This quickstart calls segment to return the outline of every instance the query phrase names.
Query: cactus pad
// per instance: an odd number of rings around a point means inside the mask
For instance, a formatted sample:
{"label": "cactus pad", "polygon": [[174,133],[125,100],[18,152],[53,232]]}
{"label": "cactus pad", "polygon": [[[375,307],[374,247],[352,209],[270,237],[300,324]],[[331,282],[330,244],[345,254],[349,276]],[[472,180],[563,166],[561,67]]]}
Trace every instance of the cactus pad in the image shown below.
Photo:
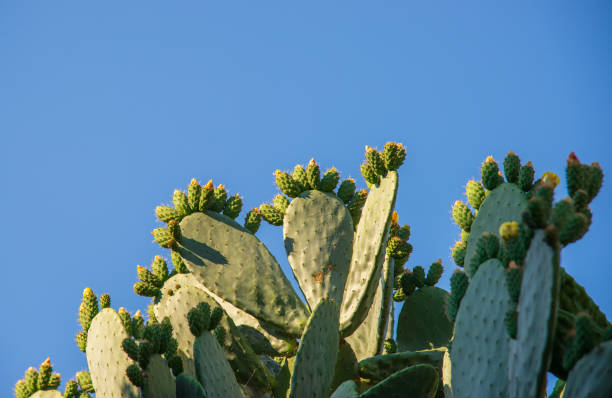
{"label": "cactus pad", "polygon": [[360,398],[401,398],[405,397],[424,398],[435,398],[438,389],[439,379],[439,375],[435,368],[430,365],[422,364],[418,364],[404,369],[395,373],[360,395]]}
{"label": "cactus pad", "polygon": [[588,354],[578,361],[569,374],[564,393],[564,398],[584,397],[591,398],[612,396],[612,340],[604,342],[597,346]]}
{"label": "cactus pad", "polygon": [[315,307],[323,298],[329,297],[341,303],[351,259],[353,242],[353,224],[351,216],[346,207],[336,195],[319,191],[304,191],[290,203],[284,217],[283,234],[285,247],[290,265],[304,295],[311,308]]}
{"label": "cactus pad", "polygon": [[205,213],[194,213],[184,218],[180,223],[182,238],[179,247],[179,252],[193,276],[214,293],[250,314],[294,336],[299,336],[308,317],[308,311],[293,289],[290,283],[281,270],[278,263],[263,243],[251,233],[228,217],[212,212]]}
{"label": "cactus pad", "polygon": [[407,351],[390,354],[374,356],[363,360],[359,362],[359,375],[363,378],[378,382],[407,367],[419,364],[428,364],[442,370],[443,357],[447,351],[446,348],[437,348],[437,349],[417,351],[413,352]]}
{"label": "cactus pad", "polygon": [[231,368],[226,360],[223,350],[215,338],[209,331],[205,331],[199,337],[195,338],[193,349],[197,376],[203,387],[206,393],[206,398],[242,398],[242,394]]}
{"label": "cactus pad", "polygon": [[149,362],[145,371],[147,375],[147,380],[143,388],[143,397],[150,398],[172,398],[176,397],[175,379],[165,361],[159,354],[157,354],[150,357]]}
{"label": "cactus pad", "polygon": [[351,335],[366,317],[375,295],[381,273],[386,251],[386,242],[393,212],[398,188],[398,176],[396,171],[390,171],[381,181],[379,185],[373,186],[366,200],[356,232],[350,269],[346,285],[341,308],[340,324],[341,335],[346,336]]}
{"label": "cactus pad", "polygon": [[206,398],[205,392],[199,382],[194,378],[184,373],[182,373],[177,376],[176,381],[176,396],[180,398]]}
{"label": "cactus pad", "polygon": [[325,398],[329,396],[339,345],[339,335],[338,331],[339,313],[337,305],[330,299],[324,299],[315,308],[307,324],[299,346],[291,379],[291,387],[290,398]]}
{"label": "cactus pad", "polygon": [[509,337],[504,324],[504,317],[511,300],[505,285],[505,275],[502,263],[496,259],[491,259],[483,263],[469,285],[456,318],[454,337],[451,352],[453,383],[453,394],[455,398],[474,397],[507,398],[507,375],[508,343]]}
{"label": "cactus pad", "polygon": [[338,387],[331,396],[330,398],[357,398],[359,397],[357,384],[352,380],[347,380]]}
{"label": "cactus pad", "polygon": [[96,391],[96,396],[102,398],[110,397],[117,398],[139,398],[138,388],[131,384],[126,375],[125,371],[132,361],[122,349],[122,341],[129,337],[118,314],[113,309],[105,308],[94,317],[88,332],[88,342],[86,352],[88,365],[93,385]]}
{"label": "cactus pad", "polygon": [[557,253],[543,240],[545,233],[542,229],[535,232],[526,256],[518,306],[518,323],[517,338],[510,340],[510,348],[508,368],[509,395],[516,398],[543,396],[546,386],[546,375],[551,355],[558,298],[559,258]]}
{"label": "cactus pad", "polygon": [[445,304],[449,295],[445,290],[437,287],[425,286],[406,298],[398,319],[397,338],[398,351],[415,351],[439,347],[446,346],[452,334],[452,324],[446,315],[445,308]]}
{"label": "cactus pad", "polygon": [[463,262],[466,267],[469,267],[472,257],[476,254],[476,243],[480,237],[485,231],[499,236],[499,228],[502,223],[510,221],[520,221],[522,212],[527,208],[527,200],[524,193],[517,185],[509,183],[504,183],[491,191],[482,204],[474,221],[471,226],[471,231],[468,238],[466,254]]}

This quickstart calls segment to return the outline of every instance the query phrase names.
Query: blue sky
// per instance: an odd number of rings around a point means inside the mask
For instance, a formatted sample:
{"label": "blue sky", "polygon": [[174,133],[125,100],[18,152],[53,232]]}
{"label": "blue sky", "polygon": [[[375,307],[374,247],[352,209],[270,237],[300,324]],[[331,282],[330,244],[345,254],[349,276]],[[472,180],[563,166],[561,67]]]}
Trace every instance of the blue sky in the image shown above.
{"label": "blue sky", "polygon": [[[111,294],[114,308],[144,309],[149,301],[132,293],[137,264],[148,265],[156,254],[168,255],[152,241],[151,230],[158,226],[153,211],[156,205],[170,202],[173,189],[184,189],[193,176],[204,182],[211,178],[243,196],[246,210],[272,199],[276,192],[272,173],[315,158],[323,169],[333,166],[365,187],[359,173],[365,144],[381,148],[390,139],[406,144],[408,157],[400,172],[400,189],[397,207],[401,222],[412,225],[414,252],[409,265],[426,265],[441,257],[446,268],[441,284],[445,288],[454,267],[449,250],[460,232],[449,216],[453,201],[464,198],[463,187],[469,178],[479,177],[480,164],[488,154],[501,161],[509,149],[534,163],[538,175],[551,170],[563,177],[566,157],[573,150],[583,162],[599,161],[605,171],[612,169],[612,48],[611,9],[610,2],[518,2],[502,6],[486,2],[377,2],[315,2],[303,7],[277,2],[255,5],[251,2],[83,2],[58,0],[53,2],[18,1],[0,3],[0,149],[1,208],[5,209],[0,239],[5,284],[0,293],[5,322],[1,330],[0,390],[10,391],[28,366],[37,366],[49,356],[65,382],[87,364],[73,340],[79,328],[76,315],[83,287]],[[595,221],[586,237],[562,251],[562,264],[588,291],[608,317],[612,317],[611,268],[604,250],[612,223],[611,190],[607,180],[592,206]],[[258,235],[287,270],[280,228],[264,225]],[[565,183],[557,188],[557,200],[565,197]]]}

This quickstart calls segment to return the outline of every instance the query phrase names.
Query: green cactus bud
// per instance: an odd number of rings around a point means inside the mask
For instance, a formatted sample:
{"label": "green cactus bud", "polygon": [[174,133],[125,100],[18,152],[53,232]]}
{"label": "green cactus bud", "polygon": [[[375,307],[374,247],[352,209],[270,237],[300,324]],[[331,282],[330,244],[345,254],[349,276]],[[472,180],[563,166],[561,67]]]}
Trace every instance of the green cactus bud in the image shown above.
{"label": "green cactus bud", "polygon": [[150,358],[154,353],[151,342],[147,340],[141,340],[138,345],[138,363],[141,368],[146,369],[149,363]]}
{"label": "green cactus bud", "polygon": [[300,187],[300,191],[303,191],[309,189],[309,185],[308,180],[306,173],[306,171],[302,165],[296,165],[293,171],[292,176],[294,181],[297,182]]}
{"label": "green cactus bud", "polygon": [[465,204],[460,201],[456,201],[453,205],[452,212],[453,219],[458,226],[464,230],[470,233],[471,226],[474,220],[474,216],[470,210]]}
{"label": "green cactus bud", "polygon": [[171,337],[168,341],[168,342],[165,353],[164,353],[166,358],[170,358],[176,355],[178,348],[178,341],[173,337]]}
{"label": "green cactus bud", "polygon": [[288,199],[283,195],[279,194],[274,197],[272,205],[284,215],[290,203]]}
{"label": "green cactus bud", "polygon": [[279,188],[283,193],[292,198],[296,197],[303,191],[303,187],[293,177],[287,173],[276,169],[275,174],[276,179],[276,183]]}
{"label": "green cactus bud", "polygon": [[159,325],[160,346],[159,349],[160,354],[165,354],[172,338],[173,329],[169,318],[165,317]]}
{"label": "green cactus bud", "polygon": [[393,237],[389,239],[387,243],[387,247],[386,251],[388,255],[394,257],[396,254],[400,249],[402,244],[403,244],[403,240],[399,237]]}
{"label": "green cactus bud", "polygon": [[367,183],[372,185],[376,185],[380,183],[380,177],[374,170],[374,168],[368,163],[366,162],[361,165],[360,170],[363,177],[366,181]]}
{"label": "green cactus bud", "polygon": [[452,257],[457,266],[463,267],[467,248],[467,243],[464,241],[457,241],[451,251]]}
{"label": "green cactus bud", "polygon": [[87,371],[81,371],[76,373],[76,377],[79,385],[83,391],[90,393],[94,393],[95,391],[92,381],[90,373]]}
{"label": "green cactus bud", "polygon": [[168,279],[169,273],[167,263],[165,259],[160,256],[155,256],[152,262],[151,267],[154,275],[157,280],[161,282],[161,286],[160,284],[159,287],[163,286],[163,282],[164,282]]}
{"label": "green cactus bud", "polygon": [[168,231],[171,235],[175,242],[173,245],[173,248],[176,244],[176,242],[181,240],[181,235],[180,226],[179,222],[173,220],[168,223]]}
{"label": "green cactus bud", "polygon": [[127,334],[129,335],[133,335],[132,320],[130,313],[123,307],[119,307],[118,315]]}
{"label": "green cactus bud", "polygon": [[83,331],[77,333],[76,338],[76,342],[79,348],[82,352],[86,352],[87,342],[87,332]]}
{"label": "green cactus bud", "polygon": [[397,345],[394,339],[390,338],[388,339],[386,339],[384,343],[384,353],[387,354],[392,354],[397,352]]}
{"label": "green cactus bud", "polygon": [[23,380],[19,380],[16,384],[14,388],[14,390],[16,398],[28,398],[30,394],[30,392],[25,381]]}
{"label": "green cactus bud", "polygon": [[466,243],[467,244],[468,239],[470,234],[471,233],[464,230],[461,230],[460,235],[460,239],[461,241]]}
{"label": "green cactus bud", "polygon": [[[348,204],[347,207],[350,213],[354,221],[355,217],[360,215],[363,207],[367,198],[367,190],[363,189],[355,193],[353,197]],[[355,225],[358,223],[355,221]],[[359,218],[357,217],[357,221]]]}
{"label": "green cactus bud", "polygon": [[203,331],[210,330],[210,325],[211,311],[210,306],[208,303],[204,302],[200,302],[196,307],[200,312],[201,316],[201,322],[200,326],[202,330]]}
{"label": "green cactus bud", "polygon": [[223,214],[233,219],[235,219],[240,213],[242,209],[243,204],[242,199],[239,195],[240,194],[236,194],[227,201],[223,210]]}
{"label": "green cactus bud", "polygon": [[518,325],[517,326],[518,320],[518,313],[516,310],[516,306],[508,310],[505,315],[504,321],[507,331],[509,335],[512,339],[516,339],[517,335]]}
{"label": "green cactus bud", "polygon": [[432,263],[428,270],[427,275],[425,279],[425,284],[429,286],[435,286],[435,285],[439,280],[443,272],[442,260],[438,259],[436,262]]}
{"label": "green cactus bud", "polygon": [[133,285],[133,289],[135,293],[141,296],[148,297],[156,297],[160,292],[160,288],[150,284],[142,282],[137,282]]}
{"label": "green cactus bud", "polygon": [[403,163],[406,157],[406,151],[402,144],[389,142],[385,144],[384,151],[382,157],[385,164],[386,169],[390,171],[398,169]]}
{"label": "green cactus bud", "polygon": [[38,371],[32,367],[31,367],[26,370],[26,371],[24,380],[27,387],[30,395],[35,392],[38,391]]}
{"label": "green cactus bud", "polygon": [[453,274],[450,279],[451,293],[453,297],[457,300],[457,303],[460,303],[467,290],[468,284],[469,286],[469,281],[467,275],[464,271],[459,270],[455,270]]}
{"label": "green cactus bud", "polygon": [[537,197],[532,197],[527,204],[527,210],[523,214],[523,219],[528,225],[534,229],[544,229],[546,226],[552,210],[550,206],[545,199]]}
{"label": "green cactus bud", "polygon": [[588,195],[586,191],[582,189],[577,189],[572,199],[574,206],[575,211],[579,211],[588,205],[589,201],[589,199]]}
{"label": "green cactus bud", "polygon": [[59,386],[61,383],[61,376],[59,373],[55,373],[51,375],[48,385],[48,389],[51,390],[56,390]]}
{"label": "green cactus bud", "polygon": [[306,177],[309,188],[315,190],[319,189],[320,180],[320,169],[313,157],[310,161],[306,168]]}
{"label": "green cactus bud", "polygon": [[227,199],[227,193],[226,189],[222,183],[215,188],[213,193],[214,199],[212,204],[210,210],[220,213],[225,207]]}
{"label": "green cactus bud", "polygon": [[341,183],[338,189],[337,195],[346,205],[350,202],[354,195],[356,189],[356,185],[354,179],[348,178]]}
{"label": "green cactus bud", "polygon": [[574,152],[571,152],[567,159],[566,172],[567,189],[570,197],[573,197],[576,191],[584,186],[583,168],[580,162]]}
{"label": "green cactus bud", "polygon": [[199,182],[194,178],[193,178],[190,183],[187,190],[187,203],[189,208],[191,212],[200,210],[199,209],[200,197],[202,188]]}
{"label": "green cactus bud", "polygon": [[173,194],[173,204],[175,209],[180,217],[184,217],[190,213],[187,196],[186,197],[185,193],[179,190],[175,190]]}
{"label": "green cactus bud", "polygon": [[192,308],[188,313],[187,317],[189,328],[191,332],[195,337],[199,337],[202,333],[204,331],[203,326],[203,316],[201,312],[200,312],[198,308]]}
{"label": "green cactus bud", "polygon": [[494,157],[490,156],[482,163],[481,170],[481,179],[484,186],[487,190],[493,190],[504,181],[500,174],[497,162],[492,158]]}
{"label": "green cactus bud", "polygon": [[172,248],[176,243],[174,238],[167,228],[158,228],[153,231],[154,240],[162,247],[167,248]]}
{"label": "green cactus bud", "polygon": [[167,361],[168,366],[172,371],[174,376],[176,377],[181,373],[183,372],[183,365],[180,356],[176,355],[170,357]]}
{"label": "green cactus bud", "polygon": [[214,329],[214,335],[218,343],[223,347],[225,343],[226,339],[226,334],[227,334],[226,330],[223,327],[219,326]]}
{"label": "green cactus bud", "polygon": [[150,341],[151,354],[159,354],[163,353],[161,339],[161,324],[152,324],[147,326],[144,326],[143,331],[143,339]]}
{"label": "green cactus bud", "polygon": [[82,327],[84,331],[88,331],[92,321],[95,316],[99,311],[98,302],[97,298],[93,292],[90,288],[85,288],[83,292],[82,301],[79,310],[79,320]]}
{"label": "green cactus bud", "polygon": [[156,207],[155,212],[156,215],[159,220],[166,223],[172,220],[180,220],[181,216],[177,210],[168,206],[164,206],[162,205]]}
{"label": "green cactus bud", "polygon": [[466,195],[468,199],[469,204],[475,209],[479,209],[481,205],[485,198],[485,192],[484,188],[480,182],[473,180],[469,180],[466,185]]}
{"label": "green cactus bud", "polygon": [[259,208],[259,212],[264,220],[273,225],[278,226],[282,225],[283,223],[284,214],[280,212],[280,211],[269,204],[262,204]]}
{"label": "green cactus bud", "polygon": [[86,392],[82,392],[79,394],[79,398],[92,398],[90,394]]}
{"label": "green cactus bud", "polygon": [[367,162],[371,165],[375,173],[380,176],[386,176],[387,172],[383,158],[381,154],[377,152],[377,150],[366,145],[365,150],[366,150],[365,154],[365,158]]}
{"label": "green cactus bud", "polygon": [[125,353],[134,361],[138,361],[139,357],[139,348],[137,343],[131,338],[125,338],[122,342],[122,348]]}
{"label": "green cactus bud", "polygon": [[499,254],[500,246],[498,237],[492,233],[484,232],[478,240],[477,239],[476,246],[475,255],[472,257],[469,272],[470,270],[470,277],[474,277],[475,274],[480,265],[489,259],[494,258],[498,258]]}
{"label": "green cactus bud", "polygon": [[255,234],[258,230],[260,226],[261,222],[261,216],[258,209],[254,208],[255,209],[251,209],[246,215],[245,218],[244,227],[253,234]]}
{"label": "green cactus bud", "polygon": [[517,236],[508,240],[504,242],[503,255],[503,260],[504,266],[508,266],[511,261],[518,265],[522,265],[526,254],[526,250],[525,246],[521,237]]}
{"label": "green cactus bud", "polygon": [[517,184],[519,179],[520,170],[521,166],[519,157],[511,151],[509,151],[504,161],[504,172],[507,182],[513,183]]}
{"label": "green cactus bud", "polygon": [[99,299],[100,304],[100,308],[102,309],[106,308],[110,308],[111,303],[109,294],[105,293],[100,296],[100,301]]}
{"label": "green cactus bud", "polygon": [[145,375],[138,365],[134,364],[130,364],[126,370],[126,374],[131,383],[135,386],[142,388],[145,384]]}
{"label": "green cactus bud", "polygon": [[513,302],[518,304],[520,293],[522,277],[522,268],[518,267],[515,263],[510,263],[510,268],[506,272],[506,284],[510,297],[513,301]]}
{"label": "green cactus bud", "polygon": [[65,390],[63,396],[63,398],[76,398],[78,393],[78,384],[76,380],[72,379],[66,383]]}
{"label": "green cactus bud", "polygon": [[415,266],[412,271],[417,287],[422,288],[425,284],[425,271],[423,267],[421,266]]}
{"label": "green cactus bud", "polygon": [[320,182],[319,189],[325,192],[332,192],[336,187],[339,181],[339,174],[336,168],[332,166],[332,168],[327,170],[324,174]]}
{"label": "green cactus bud", "polygon": [[[145,325],[144,319],[140,311],[141,310],[137,310],[134,315],[132,319],[131,325],[132,329],[131,328],[132,334],[133,336],[138,339],[142,338],[142,336]],[[125,330],[129,333],[127,329]]]}
{"label": "green cactus bud", "polygon": [[179,251],[172,250],[171,253],[171,258],[174,269],[179,273],[187,273],[189,272],[182,258],[178,252]]}
{"label": "green cactus bud", "polygon": [[509,222],[505,222],[500,225],[499,230],[499,234],[501,238],[505,241],[518,237],[519,233],[519,227],[517,222],[516,221],[513,221]]}
{"label": "green cactus bud", "polygon": [[588,172],[587,182],[585,187],[588,194],[589,200],[587,201],[591,202],[597,195],[602,185],[603,179],[603,172],[601,167],[598,162],[593,162],[589,168],[589,174]]}
{"label": "green cactus bud", "polygon": [[551,216],[551,220],[553,224],[558,230],[562,230],[562,229],[565,224],[574,213],[574,208],[571,199],[566,198],[558,202],[557,202],[552,210]]}
{"label": "green cactus bud", "polygon": [[531,190],[535,173],[532,163],[530,161],[523,165],[520,169],[518,183],[519,187],[525,192],[527,192]]}
{"label": "green cactus bud", "polygon": [[560,232],[559,237],[560,242],[565,246],[566,245],[574,242],[581,238],[586,232],[588,228],[588,221],[584,214],[580,213],[574,213],[569,219],[564,226]]}
{"label": "green cactus bud", "polygon": [[211,208],[215,200],[214,190],[212,178],[206,185],[201,188],[199,203],[199,212],[203,212]]}
{"label": "green cactus bud", "polygon": [[401,226],[399,233],[399,237],[404,240],[409,240],[411,231],[410,228],[411,227],[407,224]]}
{"label": "green cactus bud", "polygon": [[212,330],[216,329],[223,316],[223,310],[219,307],[215,307],[211,312],[210,319],[210,323],[208,329]]}
{"label": "green cactus bud", "polygon": [[601,338],[601,334],[597,331],[594,323],[588,314],[581,313],[576,316],[575,323],[575,329],[573,338],[569,340],[569,345],[566,349],[563,362],[564,367],[569,370],[574,366],[576,362],[595,347],[599,342]]}
{"label": "green cactus bud", "polygon": [[400,281],[400,283],[402,291],[403,294],[407,296],[411,295],[416,289],[417,285],[417,278],[410,272],[406,272],[401,276]]}
{"label": "green cactus bud", "polygon": [[163,281],[158,278],[150,271],[147,268],[137,265],[137,271],[138,277],[140,281],[146,284],[155,286],[159,288],[163,287]]}
{"label": "green cactus bud", "polygon": [[544,200],[548,206],[548,207],[552,207],[553,202],[554,198],[554,185],[551,183],[543,182],[539,184],[535,192],[535,196]]}
{"label": "green cactus bud", "polygon": [[37,383],[37,390],[44,390],[48,389],[49,382],[52,374],[52,367],[50,362],[50,358],[47,358],[40,366],[38,374]]}

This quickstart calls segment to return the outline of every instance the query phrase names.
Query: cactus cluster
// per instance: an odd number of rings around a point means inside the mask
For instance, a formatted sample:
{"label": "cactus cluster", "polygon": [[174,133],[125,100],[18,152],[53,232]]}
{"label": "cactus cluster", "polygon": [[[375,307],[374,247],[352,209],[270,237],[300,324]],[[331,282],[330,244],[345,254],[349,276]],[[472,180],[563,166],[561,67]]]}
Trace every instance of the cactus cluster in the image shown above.
{"label": "cactus cluster", "polygon": [[[612,327],[585,290],[560,267],[561,248],[583,237],[593,220],[589,205],[601,187],[604,176],[598,163],[583,166],[572,152],[567,165],[568,197],[554,203],[554,194],[560,178],[549,171],[536,180],[532,162],[522,163],[517,155],[509,151],[501,169],[491,156],[481,166],[481,180],[466,183],[467,202],[455,201],[451,214],[462,233],[450,253],[458,267],[450,278],[451,292],[435,287],[444,271],[441,258],[426,268],[418,265],[407,266],[412,250],[409,224],[401,225],[395,208],[399,181],[398,169],[407,157],[403,144],[387,143],[382,151],[367,146],[361,172],[367,187],[359,190],[353,178],[342,179],[334,166],[323,172],[313,158],[306,166],[298,165],[290,172],[277,170],[273,175],[280,192],[269,202],[247,211],[242,224],[236,221],[244,205],[239,194],[230,195],[222,184],[215,187],[211,179],[204,187],[194,178],[185,191],[174,190],[171,206],[158,206],[154,213],[165,226],[153,230],[154,241],[170,252],[173,270],[162,256],[155,256],[150,268],[137,266],[134,293],[151,299],[146,322],[141,313],[112,309],[109,294],[97,295],[86,287],[77,313],[82,329],[76,336],[77,346],[86,353],[89,370],[80,372],[59,392],[60,374],[53,374],[49,358],[37,370],[30,367],[14,387],[17,398],[52,397],[146,398],[281,397],[303,398],[394,397],[544,397],[547,371],[560,377],[553,396],[612,396]],[[306,301],[301,300],[272,254],[256,236],[262,220],[283,228],[284,246],[293,274]],[[394,302],[403,303],[395,326]]]}

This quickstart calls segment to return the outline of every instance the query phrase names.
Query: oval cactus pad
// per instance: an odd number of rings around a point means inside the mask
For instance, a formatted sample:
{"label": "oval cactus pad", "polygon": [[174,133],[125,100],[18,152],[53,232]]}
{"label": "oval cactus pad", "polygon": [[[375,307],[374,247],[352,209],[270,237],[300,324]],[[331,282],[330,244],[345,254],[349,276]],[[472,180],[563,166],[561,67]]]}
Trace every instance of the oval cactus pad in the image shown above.
{"label": "oval cactus pad", "polygon": [[396,171],[390,171],[381,181],[379,185],[373,185],[367,198],[356,232],[349,274],[347,280],[341,308],[340,325],[341,335],[346,336],[351,335],[366,317],[379,284],[379,280],[386,252],[386,242],[393,212],[398,188],[398,176]]}
{"label": "oval cactus pad", "polygon": [[324,298],[330,297],[339,303],[341,302],[351,260],[353,244],[353,222],[350,214],[343,202],[334,194],[313,190],[309,190],[302,193],[290,202],[284,217],[283,234],[285,247],[290,265],[303,293],[312,309]]}
{"label": "oval cactus pad", "polygon": [[192,274],[212,292],[250,314],[286,332],[299,338],[310,313],[297,295],[275,259],[263,243],[252,234],[224,215],[212,212],[202,213],[197,212],[185,217],[180,224],[182,236],[178,251]]}

